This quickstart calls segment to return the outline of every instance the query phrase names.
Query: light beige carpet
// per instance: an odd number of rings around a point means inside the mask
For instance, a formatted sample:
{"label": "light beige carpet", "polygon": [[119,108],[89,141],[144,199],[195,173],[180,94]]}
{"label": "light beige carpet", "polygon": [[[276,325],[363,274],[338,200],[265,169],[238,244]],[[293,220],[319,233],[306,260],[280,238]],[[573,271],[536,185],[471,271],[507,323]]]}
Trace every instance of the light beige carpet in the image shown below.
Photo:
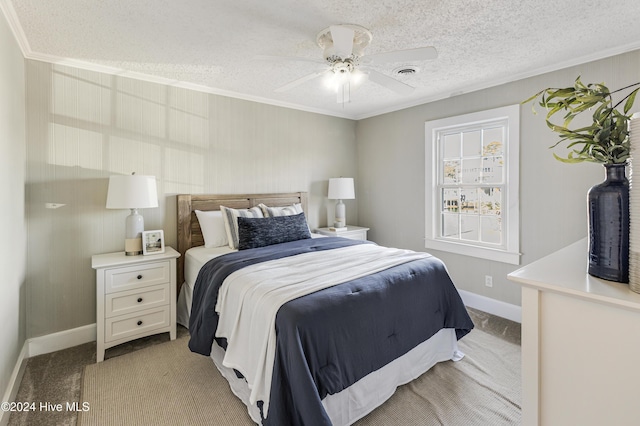
{"label": "light beige carpet", "polygon": [[[78,423],[83,426],[98,425],[252,425],[245,407],[231,392],[227,384],[209,358],[191,353],[187,347],[187,338],[182,338],[99,363],[86,366],[83,379],[81,401],[88,403],[88,411],[80,413]],[[512,425],[520,423],[520,346],[508,342],[476,329],[460,341],[460,348],[466,355],[462,361],[441,363],[414,381],[398,389],[392,398],[356,424],[381,426],[394,425]]]}
{"label": "light beige carpet", "polygon": [[398,388],[393,396],[384,404],[356,424],[360,426],[413,425],[479,426],[502,425],[519,425],[521,421],[521,350],[520,346],[503,340],[485,332],[476,329],[459,341],[459,349],[465,353],[465,357],[459,362],[450,361],[438,364],[414,381]]}

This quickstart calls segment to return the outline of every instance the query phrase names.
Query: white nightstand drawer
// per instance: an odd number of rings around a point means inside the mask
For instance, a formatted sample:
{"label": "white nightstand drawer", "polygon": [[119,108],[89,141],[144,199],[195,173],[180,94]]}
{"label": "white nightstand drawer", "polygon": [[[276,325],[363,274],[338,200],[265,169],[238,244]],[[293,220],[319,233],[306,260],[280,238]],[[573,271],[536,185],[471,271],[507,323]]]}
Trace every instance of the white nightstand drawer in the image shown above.
{"label": "white nightstand drawer", "polygon": [[367,240],[367,233],[369,230],[369,228],[362,227],[350,225],[347,225],[346,228],[339,231],[328,227],[324,228],[318,228],[316,231],[317,233],[328,236],[339,237],[358,240]]}
{"label": "white nightstand drawer", "polygon": [[170,276],[171,271],[170,262],[166,261],[164,262],[158,262],[127,267],[117,268],[106,270],[105,285],[105,293],[109,293],[137,288],[145,286],[168,283],[172,280]]}
{"label": "white nightstand drawer", "polygon": [[162,308],[147,310],[136,313],[106,319],[105,326],[105,342],[108,342],[129,337],[152,330],[169,326],[171,314],[170,305]]}
{"label": "white nightstand drawer", "polygon": [[336,236],[350,239],[359,240],[366,240],[367,235],[367,231],[364,231],[358,230],[356,231],[346,231],[341,233],[337,233]]}
{"label": "white nightstand drawer", "polygon": [[131,290],[107,294],[105,298],[105,317],[109,318],[111,317],[158,307],[166,305],[170,303],[170,284],[166,284],[150,287],[145,287],[139,290]]}

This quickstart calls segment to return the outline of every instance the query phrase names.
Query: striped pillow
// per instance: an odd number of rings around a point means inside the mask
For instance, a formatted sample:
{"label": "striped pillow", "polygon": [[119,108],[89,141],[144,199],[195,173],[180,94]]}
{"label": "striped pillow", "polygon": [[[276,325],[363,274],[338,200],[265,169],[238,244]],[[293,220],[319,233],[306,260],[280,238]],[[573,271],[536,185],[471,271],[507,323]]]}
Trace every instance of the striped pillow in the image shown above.
{"label": "striped pillow", "polygon": [[262,210],[264,217],[277,217],[294,215],[298,214],[303,213],[303,210],[301,204],[297,203],[290,206],[280,207],[269,207],[262,203],[258,205]]}
{"label": "striped pillow", "polygon": [[221,209],[229,244],[230,249],[238,249],[238,224],[237,217],[258,218],[265,218],[260,207],[253,207],[249,209],[236,209],[220,206],[220,211]]}

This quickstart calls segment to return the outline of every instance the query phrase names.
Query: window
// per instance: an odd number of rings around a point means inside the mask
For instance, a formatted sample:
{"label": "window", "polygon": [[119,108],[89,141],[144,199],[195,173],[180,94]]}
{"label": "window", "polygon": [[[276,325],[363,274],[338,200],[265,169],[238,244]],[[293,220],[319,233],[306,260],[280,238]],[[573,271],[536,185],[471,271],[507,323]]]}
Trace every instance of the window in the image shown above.
{"label": "window", "polygon": [[426,230],[425,247],[519,265],[519,180],[519,105],[512,106],[426,122],[425,126],[426,180]]}

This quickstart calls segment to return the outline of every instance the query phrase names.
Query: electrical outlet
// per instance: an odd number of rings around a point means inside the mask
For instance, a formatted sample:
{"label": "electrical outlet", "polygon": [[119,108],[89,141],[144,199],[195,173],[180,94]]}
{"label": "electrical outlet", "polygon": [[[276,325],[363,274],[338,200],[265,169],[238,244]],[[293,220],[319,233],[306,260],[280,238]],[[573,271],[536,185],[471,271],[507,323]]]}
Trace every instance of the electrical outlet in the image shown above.
{"label": "electrical outlet", "polygon": [[485,286],[490,287],[494,286],[493,285],[492,276],[486,275],[485,276]]}

